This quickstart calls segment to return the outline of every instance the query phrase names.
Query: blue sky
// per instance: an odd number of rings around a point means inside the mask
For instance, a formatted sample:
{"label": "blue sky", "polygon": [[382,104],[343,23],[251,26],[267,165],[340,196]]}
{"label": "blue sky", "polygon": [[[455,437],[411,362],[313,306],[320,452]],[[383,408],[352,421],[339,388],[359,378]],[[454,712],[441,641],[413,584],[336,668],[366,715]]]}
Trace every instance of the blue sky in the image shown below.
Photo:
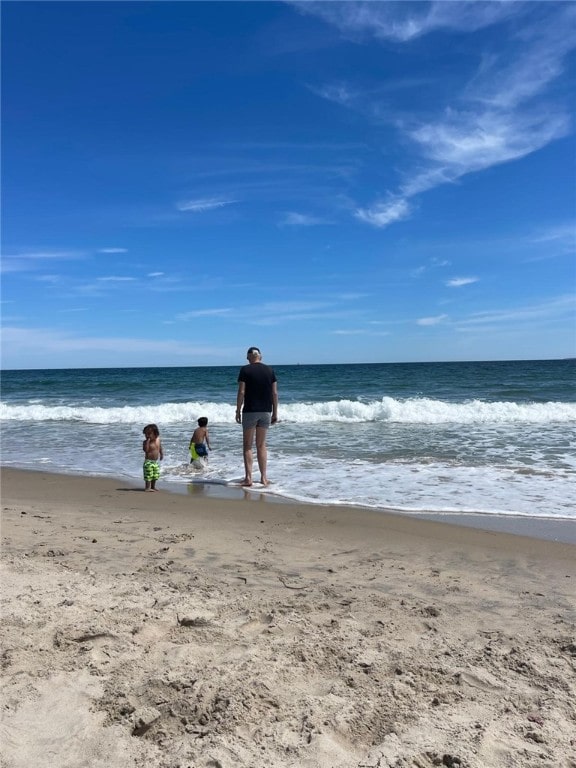
{"label": "blue sky", "polygon": [[260,345],[266,360],[275,364],[556,358],[576,355],[575,191],[576,145],[574,136],[576,4],[565,2],[223,2],[3,2],[2,7],[2,367],[9,368],[191,365],[224,365],[241,363],[248,345]]}

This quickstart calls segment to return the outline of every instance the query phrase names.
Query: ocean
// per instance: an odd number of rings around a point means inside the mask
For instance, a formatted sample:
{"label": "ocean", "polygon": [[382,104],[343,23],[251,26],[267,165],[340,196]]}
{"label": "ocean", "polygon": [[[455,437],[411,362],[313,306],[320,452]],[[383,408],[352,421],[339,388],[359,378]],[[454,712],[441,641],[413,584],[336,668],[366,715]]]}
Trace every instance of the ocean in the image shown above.
{"label": "ocean", "polygon": [[[279,423],[270,429],[268,438],[270,487],[265,494],[311,503],[359,506],[410,513],[506,515],[576,520],[576,360],[396,364],[274,365],[279,383]],[[180,367],[3,371],[0,408],[1,465],[57,473],[115,477],[138,481],[142,478],[142,429],[148,422],[158,423],[164,448],[160,488],[208,492],[243,478],[241,427],[234,422],[238,367]],[[208,416],[212,450],[207,468],[200,472],[189,464],[188,443],[198,417]]]}

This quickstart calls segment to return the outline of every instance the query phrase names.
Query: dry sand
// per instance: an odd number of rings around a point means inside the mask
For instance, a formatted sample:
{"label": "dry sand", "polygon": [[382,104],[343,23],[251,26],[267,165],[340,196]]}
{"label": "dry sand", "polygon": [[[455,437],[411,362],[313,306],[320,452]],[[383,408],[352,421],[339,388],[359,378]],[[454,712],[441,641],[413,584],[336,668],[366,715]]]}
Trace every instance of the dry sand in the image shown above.
{"label": "dry sand", "polygon": [[147,494],[120,481],[47,475],[6,469],[2,471],[2,765],[6,768],[401,768],[576,768],[576,546],[352,509],[268,503],[163,492]]}

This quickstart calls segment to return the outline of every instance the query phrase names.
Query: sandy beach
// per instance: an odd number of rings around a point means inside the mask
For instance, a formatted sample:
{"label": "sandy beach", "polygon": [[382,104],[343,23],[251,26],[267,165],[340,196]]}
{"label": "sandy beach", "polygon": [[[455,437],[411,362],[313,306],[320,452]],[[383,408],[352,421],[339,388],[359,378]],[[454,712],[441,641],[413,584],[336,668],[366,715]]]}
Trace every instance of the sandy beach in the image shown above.
{"label": "sandy beach", "polygon": [[410,768],[576,768],[576,545],[355,509],[275,503],[252,494],[237,499],[211,498],[205,494],[147,493],[121,480],[54,475],[6,469],[2,470],[2,767],[7,768]]}

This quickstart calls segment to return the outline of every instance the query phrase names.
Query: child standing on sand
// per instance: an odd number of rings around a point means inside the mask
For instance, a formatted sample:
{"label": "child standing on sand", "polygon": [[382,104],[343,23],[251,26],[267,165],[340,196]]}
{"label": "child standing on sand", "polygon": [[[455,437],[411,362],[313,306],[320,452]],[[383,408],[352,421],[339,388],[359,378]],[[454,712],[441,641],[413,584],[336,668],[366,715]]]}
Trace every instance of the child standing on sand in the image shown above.
{"label": "child standing on sand", "polygon": [[189,448],[192,463],[199,458],[208,458],[208,451],[211,450],[209,434],[207,427],[208,422],[208,418],[204,417],[200,417],[198,420],[198,426],[193,433],[190,441]]}
{"label": "child standing on sand", "polygon": [[143,472],[145,484],[145,491],[156,491],[156,483],[160,476],[160,471],[159,460],[163,460],[163,452],[158,428],[156,424],[148,424],[143,430],[145,437],[142,447],[145,454],[145,458],[143,466]]}

